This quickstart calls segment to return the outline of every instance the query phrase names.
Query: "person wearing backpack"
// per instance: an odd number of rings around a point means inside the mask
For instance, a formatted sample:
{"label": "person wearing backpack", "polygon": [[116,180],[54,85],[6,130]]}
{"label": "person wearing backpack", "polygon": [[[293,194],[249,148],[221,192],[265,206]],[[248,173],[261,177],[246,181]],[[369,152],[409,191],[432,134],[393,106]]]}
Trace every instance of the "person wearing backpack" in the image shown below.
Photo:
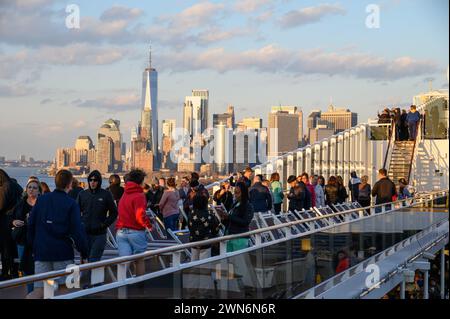
{"label": "person wearing backpack", "polygon": [[361,177],[361,182],[358,186],[358,197],[357,201],[362,207],[366,207],[370,206],[371,202],[370,193],[371,195],[371,186],[368,182],[368,176],[366,175]]}

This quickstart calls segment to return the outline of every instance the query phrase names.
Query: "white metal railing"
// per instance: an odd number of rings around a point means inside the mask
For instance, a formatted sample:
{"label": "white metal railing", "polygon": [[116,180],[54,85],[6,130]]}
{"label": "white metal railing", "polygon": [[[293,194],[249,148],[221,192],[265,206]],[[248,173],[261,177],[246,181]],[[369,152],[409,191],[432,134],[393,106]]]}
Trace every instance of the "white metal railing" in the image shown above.
{"label": "white metal railing", "polygon": [[[341,284],[352,276],[359,274],[365,271],[369,265],[374,265],[400,251],[412,243],[417,242],[433,231],[440,229],[446,224],[448,224],[448,219],[438,221],[438,222],[390,247],[378,253],[350,268],[324,281],[312,288],[294,297],[293,299],[308,299],[319,298],[329,290]],[[401,266],[405,266],[421,256],[432,247],[448,238],[448,228],[445,234],[440,233],[436,234],[434,239],[429,244],[420,244],[418,250],[411,256],[402,261],[402,264],[396,265],[393,270],[390,271],[378,280],[377,282],[371,283],[370,287],[364,286],[356,297],[363,298],[373,290],[379,288],[380,285],[386,282],[398,272],[401,270]]]}
{"label": "white metal railing", "polygon": [[[372,217],[382,214],[391,213],[401,209],[417,206],[436,199],[448,196],[448,190],[430,193],[430,198],[409,198],[390,203],[376,205],[344,211],[312,218],[289,222],[251,231],[245,233],[225,236],[208,240],[167,247],[134,255],[104,260],[92,263],[84,264],[78,266],[79,272],[96,270],[104,273],[105,267],[117,266],[118,278],[116,282],[105,284],[101,286],[72,293],[62,296],[58,296],[58,298],[65,298],[78,297],[91,294],[95,292],[107,290],[146,280],[183,269],[192,267],[228,257],[241,254],[267,246],[296,238],[305,236],[337,226]],[[138,277],[128,278],[119,275],[125,272],[127,263],[133,262],[142,261],[151,257],[163,255],[164,254],[171,254],[173,262],[172,267],[161,270]],[[42,281],[44,282],[44,298],[54,298],[53,280],[70,274],[72,272],[65,270],[59,270],[50,272],[28,276],[7,281],[0,283],[0,289],[15,287]],[[220,244],[220,255],[198,261],[181,264],[180,260],[181,254],[184,250],[204,245],[211,245],[214,244]],[[255,236],[255,241],[260,244],[235,252],[226,252],[226,246],[228,241],[234,239],[251,237],[249,236]],[[362,212],[367,210],[371,211],[368,217],[360,213],[358,218],[339,223],[329,225],[318,229],[314,226],[314,222],[320,220],[327,220],[334,217],[343,216],[357,212]],[[285,237],[274,241],[262,243],[262,235],[273,230],[284,230],[288,230]],[[307,232],[294,235],[290,231],[294,226],[304,224],[313,225],[313,229]],[[376,214],[377,208],[381,208],[381,212]]]}

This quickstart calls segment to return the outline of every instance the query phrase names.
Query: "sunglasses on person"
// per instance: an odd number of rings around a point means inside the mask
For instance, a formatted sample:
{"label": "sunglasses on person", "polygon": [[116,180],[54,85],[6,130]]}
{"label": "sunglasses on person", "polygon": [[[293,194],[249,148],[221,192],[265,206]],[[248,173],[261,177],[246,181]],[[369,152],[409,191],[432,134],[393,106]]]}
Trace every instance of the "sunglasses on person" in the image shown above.
{"label": "sunglasses on person", "polygon": [[96,179],[89,179],[89,182],[98,182],[98,180]]}

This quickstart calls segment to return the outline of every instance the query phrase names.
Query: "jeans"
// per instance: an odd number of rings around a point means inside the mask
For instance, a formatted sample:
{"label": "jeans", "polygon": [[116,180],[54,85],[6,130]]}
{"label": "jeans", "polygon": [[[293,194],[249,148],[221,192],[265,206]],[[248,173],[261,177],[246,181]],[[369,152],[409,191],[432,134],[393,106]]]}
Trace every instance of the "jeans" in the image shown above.
{"label": "jeans", "polygon": [[[21,263],[22,263],[23,255],[24,255],[25,247],[26,246],[17,244],[18,258],[20,262]],[[27,293],[31,293],[34,289],[34,285],[32,284],[27,284]],[[23,275],[25,276],[32,275],[22,270]]]}
{"label": "jeans", "polygon": [[106,243],[106,234],[101,234],[103,235],[88,235],[88,245],[89,251],[88,262],[93,262],[100,261],[104,251]]}
{"label": "jeans", "polygon": [[143,230],[135,230],[124,228],[117,231],[116,235],[116,239],[118,247],[119,256],[128,256],[145,252],[147,249],[147,241],[146,232]]}
{"label": "jeans", "polygon": [[171,229],[169,230],[176,231],[177,229],[177,223],[179,219],[179,214],[174,214],[167,217],[164,217],[164,225],[166,230]]}
{"label": "jeans", "polygon": [[279,204],[273,204],[275,214],[279,214],[281,211],[281,207],[282,203],[277,203]]}
{"label": "jeans", "polygon": [[408,123],[409,133],[409,138],[410,140],[414,140],[416,139],[417,131],[417,123],[413,122],[415,123]]}

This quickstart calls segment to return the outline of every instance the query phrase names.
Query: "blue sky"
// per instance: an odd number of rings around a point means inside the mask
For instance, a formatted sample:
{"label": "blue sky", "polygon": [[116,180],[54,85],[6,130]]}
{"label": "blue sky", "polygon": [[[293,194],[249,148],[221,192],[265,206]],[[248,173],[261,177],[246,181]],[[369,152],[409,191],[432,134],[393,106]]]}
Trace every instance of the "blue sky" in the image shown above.
{"label": "blue sky", "polygon": [[[71,147],[78,135],[89,135],[94,138],[98,127],[110,117],[120,120],[125,142],[129,141],[131,127],[138,122],[142,71],[147,62],[149,43],[153,49],[153,62],[159,73],[159,119],[175,118],[181,126],[183,99],[194,88],[210,89],[210,114],[224,112],[227,104],[235,105],[237,120],[249,116],[260,116],[266,124],[270,106],[280,104],[301,106],[306,117],[312,109],[326,109],[331,97],[336,106],[349,108],[359,114],[359,121],[364,122],[385,105],[411,103],[412,96],[428,89],[428,80],[433,79],[433,88],[448,88],[446,73],[448,65],[449,31],[448,0],[319,1],[289,0],[189,1],[70,1],[80,7],[80,30],[66,29],[65,24],[67,2],[54,0],[9,0],[0,3],[0,155],[15,159],[21,154],[43,159],[53,159],[56,147]],[[380,29],[366,28],[366,7],[376,3],[380,9]]]}

